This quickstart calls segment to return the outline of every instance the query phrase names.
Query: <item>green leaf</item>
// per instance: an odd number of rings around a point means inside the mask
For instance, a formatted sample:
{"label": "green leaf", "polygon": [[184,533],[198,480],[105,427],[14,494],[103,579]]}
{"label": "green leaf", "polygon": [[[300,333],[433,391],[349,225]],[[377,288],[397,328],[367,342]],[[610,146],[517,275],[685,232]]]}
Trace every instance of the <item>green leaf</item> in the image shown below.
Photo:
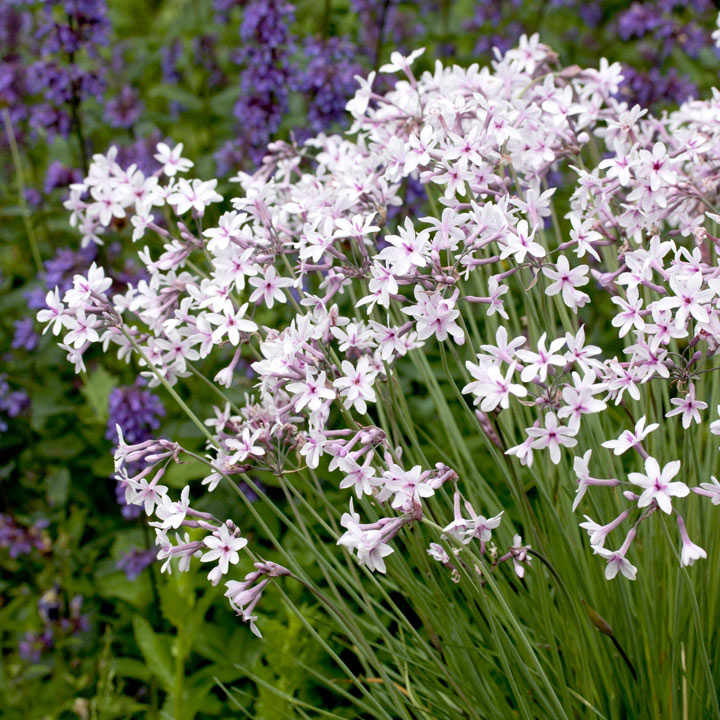
{"label": "green leaf", "polygon": [[171,624],[177,628],[181,627],[190,614],[192,609],[186,598],[183,597],[173,585],[169,583],[165,583],[161,588],[160,599],[162,612]]}
{"label": "green leaf", "polygon": [[77,456],[86,449],[85,444],[81,438],[75,435],[68,434],[46,440],[39,447],[39,453],[35,449],[34,454],[38,454],[42,457],[57,461],[68,460]]}
{"label": "green leaf", "polygon": [[116,673],[122,677],[127,677],[141,680],[146,682],[150,680],[151,672],[146,664],[136,659],[120,657],[113,660],[113,665]]}
{"label": "green leaf", "polygon": [[76,409],[73,405],[67,404],[61,394],[61,387],[59,383],[53,388],[51,382],[45,392],[36,392],[32,394],[31,417],[31,425],[32,429],[38,432],[42,432],[48,419],[54,415],[65,413],[71,413]]}
{"label": "green leaf", "polygon": [[182,488],[192,480],[197,480],[205,477],[211,472],[207,465],[196,460],[193,459],[174,464],[169,467],[163,478],[163,482],[169,486],[175,488]]}
{"label": "green leaf", "polygon": [[62,467],[49,474],[46,479],[47,487],[47,494],[48,502],[54,506],[59,506],[64,504],[67,500],[70,481],[70,474],[67,467]]}
{"label": "green leaf", "polygon": [[112,477],[114,470],[114,465],[112,455],[108,449],[108,452],[100,455],[95,459],[93,461],[90,467],[95,476],[102,478],[105,477]]}
{"label": "green leaf", "polygon": [[124,573],[113,572],[112,574],[101,576],[96,578],[96,590],[101,596],[111,598],[119,598],[138,608],[143,608],[149,604],[151,597],[151,589],[149,581],[144,573],[133,581],[128,580]]}
{"label": "green leaf", "polygon": [[81,391],[87,400],[95,415],[98,421],[103,422],[107,422],[108,416],[108,402],[110,394],[117,384],[117,380],[102,367],[97,367],[88,377]]}
{"label": "green leaf", "polygon": [[212,690],[215,686],[215,679],[206,679],[196,673],[196,674],[186,679],[185,700],[188,705],[190,710],[189,715],[193,716],[200,711],[206,714],[220,714],[223,710],[223,706],[216,697],[212,694]]}
{"label": "green leaf", "polygon": [[147,620],[139,615],[134,615],[132,620],[136,641],[146,661],[150,671],[155,674],[167,691],[171,692],[173,688],[172,662],[169,649],[171,641],[169,637],[155,633]]}
{"label": "green leaf", "polygon": [[237,99],[239,92],[237,86],[233,85],[232,86],[214,95],[210,100],[210,107],[215,114],[220,116],[225,115],[231,115],[233,106]]}
{"label": "green leaf", "polygon": [[163,85],[157,85],[150,90],[148,94],[150,98],[158,98],[181,103],[187,110],[194,111],[202,111],[205,104],[193,93],[177,86]]}

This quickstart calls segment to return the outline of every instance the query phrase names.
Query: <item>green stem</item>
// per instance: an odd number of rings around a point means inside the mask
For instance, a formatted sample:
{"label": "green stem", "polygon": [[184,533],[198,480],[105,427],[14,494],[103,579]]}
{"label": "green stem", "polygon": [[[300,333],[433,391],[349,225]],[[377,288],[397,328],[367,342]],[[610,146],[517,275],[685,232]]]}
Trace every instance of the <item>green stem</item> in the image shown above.
{"label": "green stem", "polygon": [[7,109],[3,108],[2,112],[5,129],[9,144],[16,174],[16,179],[19,196],[19,203],[22,211],[22,215],[36,268],[38,273],[42,272],[42,262],[37,241],[31,221],[31,214],[27,205],[25,190],[24,175],[22,165],[21,158],[12,126],[11,118]]}
{"label": "green stem", "polygon": [[184,641],[182,628],[179,626],[177,630],[178,634],[176,640],[175,674],[173,686],[173,696],[174,720],[181,720],[184,716],[183,708],[184,702],[183,691],[184,669],[184,658],[183,647]]}
{"label": "green stem", "polygon": [[202,380],[209,387],[221,398],[227,403],[235,413],[240,414],[240,410],[222,391],[219,387],[212,382],[203,374],[195,368],[192,364],[188,362],[187,366],[195,376]]}
{"label": "green stem", "polygon": [[217,447],[215,440],[207,428],[194,413],[171,385],[167,381],[156,368],[143,351],[121,324],[120,329],[135,350],[145,362],[150,370],[157,378],[193,423],[213,446]]}
{"label": "green stem", "polygon": [[[160,621],[159,611],[160,605],[160,601],[158,589],[157,580],[155,573],[155,563],[151,563],[148,567],[150,578],[150,582],[154,606],[152,610],[153,617],[156,627],[159,625]],[[144,522],[141,522],[146,550],[150,550],[153,546],[151,539],[148,525]]]}

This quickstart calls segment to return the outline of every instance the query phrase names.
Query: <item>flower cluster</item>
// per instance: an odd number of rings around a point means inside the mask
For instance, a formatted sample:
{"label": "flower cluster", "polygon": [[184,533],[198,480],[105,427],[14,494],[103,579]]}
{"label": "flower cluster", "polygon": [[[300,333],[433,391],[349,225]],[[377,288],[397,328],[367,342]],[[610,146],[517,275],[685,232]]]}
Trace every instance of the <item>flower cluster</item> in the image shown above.
{"label": "flower cluster", "polygon": [[[38,318],[58,335],[77,369],[92,345],[113,346],[121,359],[135,358],[150,384],[172,387],[212,354],[224,364],[214,379],[219,392],[235,384],[240,359],[249,359],[257,382],[241,406],[228,402],[204,425],[208,491],[253,469],[275,473],[325,466],[375,519],[365,523],[351,503],[337,540],[370,569],[383,572],[394,545],[415,523],[430,523],[426,508],[448,494],[441,488],[474,482],[442,462],[418,463],[397,422],[413,423],[397,394],[398,378],[410,361],[429,370],[427,356],[438,349],[445,367],[450,356],[466,383],[461,391],[478,406],[476,429],[504,452],[507,465],[528,467],[545,451],[552,467],[573,460],[578,482],[574,510],[590,487],[622,488],[623,511],[606,525],[585,521],[593,550],[607,561],[606,577],[636,575],[627,555],[642,524],[658,510],[670,514],[691,489],[676,477],[682,465],[664,445],[648,447],[648,436],[659,427],[640,408],[652,407],[654,419],[689,427],[702,423],[708,379],[720,342],[720,283],[715,260],[716,155],[720,140],[716,98],[689,103],[660,119],[616,99],[622,68],[603,59],[597,69],[557,68],[556,56],[534,36],[521,38],[518,47],[498,56],[490,68],[442,66],[416,77],[411,66],[422,50],[404,56],[396,51],[379,72],[398,76],[393,89],[380,95],[372,72],[348,104],[354,138],[320,135],[301,146],[273,143],[256,174],[238,174],[239,194],[221,214],[215,180],[178,177],[192,168],[179,147],[157,146],[162,170],[150,175],[118,165],[115,150],[94,157],[88,178],[73,186],[68,208],[86,243],[98,242],[117,217],[131,220],[134,242],[150,238],[163,249],[139,251],[149,279],[109,297],[110,278],[95,264],[63,294],[51,292]],[[217,584],[247,544],[234,523],[190,508],[189,486],[175,502],[160,482],[167,464],[188,451],[165,439],[128,445],[120,439],[115,466],[128,500],[154,516],[161,558],[185,568],[193,555],[214,564],[208,579]],[[440,534],[460,547],[475,543],[482,554],[501,518],[499,507],[488,520],[467,503],[464,517],[456,494],[454,519]],[[388,209],[402,206],[401,188],[409,177],[424,185],[433,214],[390,222]],[[605,300],[609,331],[592,345],[579,315],[595,310],[591,297]],[[578,177],[563,215],[547,176],[562,165]],[[228,594],[251,623],[254,575]],[[522,578],[531,553],[517,535],[505,555]],[[684,522],[678,514],[684,565],[705,554],[688,540]],[[707,478],[692,490],[718,503],[720,484]],[[606,536],[626,524],[629,529],[618,551],[605,548]],[[613,459],[633,449],[644,463],[629,471]],[[609,154],[588,170],[582,159],[602,143]],[[168,535],[182,526],[206,533],[201,539]],[[443,547],[431,546],[432,556],[451,566]],[[155,215],[164,207],[173,221],[162,227]],[[133,476],[127,467],[141,459],[146,464]],[[603,474],[590,471],[602,452]]]}
{"label": "flower cluster", "polygon": [[104,70],[98,60],[98,51],[106,43],[109,24],[105,0],[68,1],[60,2],[55,1],[42,3],[5,3],[0,13],[0,24],[3,40],[3,52],[0,58],[0,97],[8,102],[13,122],[25,121],[33,132],[67,135],[78,121],[77,112],[79,105],[87,98],[101,98],[104,91]]}

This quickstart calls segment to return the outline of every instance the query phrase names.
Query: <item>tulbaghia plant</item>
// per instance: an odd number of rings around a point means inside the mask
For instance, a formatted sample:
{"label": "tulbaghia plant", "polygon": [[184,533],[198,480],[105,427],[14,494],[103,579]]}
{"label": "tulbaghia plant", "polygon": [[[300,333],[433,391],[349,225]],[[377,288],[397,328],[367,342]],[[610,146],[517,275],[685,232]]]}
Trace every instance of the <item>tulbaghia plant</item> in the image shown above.
{"label": "tulbaghia plant", "polygon": [[[713,475],[717,456],[720,325],[718,158],[720,151],[720,95],[656,118],[617,99],[622,68],[603,59],[597,68],[563,67],[537,36],[526,37],[489,67],[442,67],[416,76],[411,67],[422,51],[393,56],[378,72],[397,77],[392,91],[376,94],[372,72],[347,105],[353,124],[347,136],[318,136],[299,146],[275,142],[254,174],[237,175],[238,193],[228,202],[217,192],[217,181],[190,177],[182,146],[157,145],[158,173],[118,165],[115,150],[94,157],[87,178],[72,186],[66,206],[85,243],[100,243],[128,225],[149,279],[109,298],[109,276],[95,264],[63,294],[52,290],[37,318],[58,337],[78,372],[96,346],[134,363],[150,387],[164,386],[204,437],[200,450],[163,438],[131,444],[119,437],[114,463],[128,503],[143,506],[154,529],[163,570],[177,572],[198,561],[254,633],[261,635],[261,596],[270,585],[294,607],[285,587],[300,581],[343,632],[354,661],[327,646],[356,689],[339,689],[370,717],[489,717],[512,705],[522,717],[660,717],[669,703],[702,718],[718,712],[710,639],[717,609],[717,576],[705,603],[686,567],[714,551],[720,484]],[[282,545],[256,506],[247,506],[257,526],[238,527],[232,513],[205,512],[202,495],[243,482],[255,490],[323,573],[320,586],[292,549]],[[219,403],[213,418],[198,418],[181,386],[190,375],[202,375]],[[207,466],[205,479],[176,493],[162,481],[169,465],[190,458]],[[428,214],[404,215],[402,190],[409,178],[425,186]],[[253,369],[255,386],[241,401],[233,391],[243,362]],[[282,502],[256,483],[263,474],[282,486]],[[556,188],[548,180],[560,168],[570,180]],[[347,495],[343,508],[329,502],[339,489]]]}

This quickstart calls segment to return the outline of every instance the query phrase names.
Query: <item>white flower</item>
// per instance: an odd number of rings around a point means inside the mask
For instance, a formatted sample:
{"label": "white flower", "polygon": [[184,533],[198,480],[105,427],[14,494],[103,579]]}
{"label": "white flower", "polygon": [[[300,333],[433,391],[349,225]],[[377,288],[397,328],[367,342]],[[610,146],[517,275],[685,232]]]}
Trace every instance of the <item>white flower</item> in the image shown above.
{"label": "white flower", "polygon": [[39,310],[36,317],[39,323],[47,324],[43,330],[43,334],[52,327],[52,333],[57,336],[66,322],[65,308],[64,304],[60,299],[57,286],[54,290],[48,292],[45,297],[45,302],[46,308]]}
{"label": "white flower", "polygon": [[615,552],[598,545],[593,546],[593,552],[604,558],[607,562],[605,573],[605,578],[608,580],[614,579],[620,571],[628,580],[636,580],[637,569],[626,557],[627,552],[635,536],[636,532],[635,528],[631,528],[628,533],[622,546]]}
{"label": "white flower", "polygon": [[[166,530],[171,528],[178,529],[184,521],[190,504],[189,495],[190,486],[185,486],[181,493],[180,501],[172,501],[166,493],[161,493],[155,501],[157,502],[156,515],[160,519],[162,528]],[[143,488],[138,488],[141,492]]]}
{"label": "white flower", "polygon": [[172,177],[179,172],[181,173],[186,172],[193,167],[193,163],[188,159],[181,157],[183,147],[183,143],[179,143],[172,150],[165,142],[161,142],[156,145],[157,152],[154,157],[163,167],[163,171],[168,177]]}
{"label": "white flower", "polygon": [[215,190],[217,183],[216,179],[205,181],[194,179],[190,181],[181,178],[167,198],[167,202],[173,206],[177,215],[182,215],[192,210],[199,215],[203,215],[206,208],[213,203],[221,202],[223,198]]}
{"label": "white flower", "polygon": [[671,482],[672,478],[676,476],[680,469],[682,463],[678,460],[670,462],[661,469],[656,459],[650,456],[645,459],[645,473],[632,472],[628,474],[628,479],[633,483],[640,486],[644,489],[638,500],[638,508],[646,507],[654,501],[663,512],[668,514],[672,511],[671,497],[686,497],[689,493],[689,489],[684,482]]}
{"label": "white flower", "polygon": [[390,62],[380,67],[378,72],[385,73],[394,73],[400,71],[406,71],[413,62],[424,53],[425,48],[420,48],[411,52],[408,56],[404,56],[397,51],[392,51],[390,58]]}
{"label": "white flower", "polygon": [[416,284],[414,292],[418,304],[408,307],[402,308],[402,312],[415,318],[418,340],[424,340],[434,335],[441,342],[446,340],[450,334],[458,345],[464,344],[465,338],[463,330],[455,321],[460,316],[460,312],[455,306],[458,295],[457,289],[450,298],[443,297],[442,292],[429,293],[420,286]]}
{"label": "white flower", "polygon": [[265,451],[261,445],[254,445],[261,433],[260,429],[253,432],[247,427],[242,430],[239,438],[235,437],[228,438],[226,441],[227,449],[236,451],[229,457],[228,461],[230,464],[243,463],[249,456],[260,457],[264,455]]}
{"label": "white flower", "polygon": [[557,352],[561,349],[565,342],[565,338],[557,338],[551,342],[549,348],[546,347],[546,335],[545,331],[539,338],[537,346],[537,353],[528,349],[521,349],[516,352],[517,357],[522,361],[528,364],[521,370],[521,380],[524,382],[529,382],[536,379],[543,383],[547,378],[548,370],[553,366],[560,367],[565,366],[565,357]]}
{"label": "white flower", "polygon": [[538,426],[525,429],[528,437],[532,439],[532,449],[541,449],[548,448],[551,460],[554,464],[560,463],[561,451],[561,447],[574,447],[577,443],[576,437],[578,430],[578,425],[571,424],[567,426],[559,425],[555,412],[548,412],[545,416],[545,426]]}
{"label": "white flower", "polygon": [[355,79],[361,87],[356,92],[354,96],[346,105],[346,110],[356,118],[364,114],[367,108],[372,90],[372,85],[376,75],[376,71],[371,71],[366,79],[356,75]]}
{"label": "white flower", "polygon": [[250,278],[249,282],[251,286],[256,288],[250,296],[249,301],[257,303],[262,300],[268,308],[272,308],[275,301],[282,303],[286,303],[287,299],[283,288],[293,286],[293,279],[278,276],[274,266],[271,265],[264,270],[264,272],[255,277]]}
{"label": "white flower", "polygon": [[535,258],[545,257],[546,251],[539,243],[534,240],[535,228],[530,233],[528,224],[526,220],[520,220],[514,230],[509,229],[507,233],[502,240],[500,258],[504,259],[512,255],[516,263],[523,263],[528,254]]}
{"label": "white flower", "polygon": [[589,269],[587,265],[581,265],[571,269],[566,256],[560,255],[554,269],[545,265],[542,270],[547,277],[554,281],[546,287],[545,293],[550,296],[562,293],[563,302],[574,311],[586,304],[591,298],[585,293],[578,291],[577,287],[587,284],[588,280],[587,275]]}
{"label": "white flower", "polygon": [[240,333],[252,333],[257,331],[258,327],[255,322],[244,317],[249,304],[245,303],[236,310],[228,310],[227,308],[221,313],[208,313],[204,318],[217,327],[212,333],[212,341],[216,346],[221,341],[223,337],[227,337],[228,341],[235,347],[240,343]]}
{"label": "white flower", "polygon": [[475,404],[478,404],[483,412],[491,412],[499,406],[506,410],[509,406],[510,396],[525,397],[528,390],[522,385],[511,382],[517,366],[512,362],[504,375],[497,364],[475,364],[467,361],[466,366],[474,380],[463,388],[462,392],[475,394]]}
{"label": "white flower", "polygon": [[602,557],[607,560],[607,564],[604,577],[608,580],[614,579],[619,572],[629,580],[636,580],[637,567],[632,564],[626,557],[618,552],[612,551],[601,547],[597,547],[595,552]]}
{"label": "white flower", "polygon": [[392,270],[395,275],[406,275],[415,267],[425,267],[427,263],[426,255],[429,248],[430,231],[426,229],[417,233],[410,218],[406,218],[404,225],[398,228],[398,235],[386,235],[383,239],[389,245],[379,253],[378,258],[385,261]]}
{"label": "white flower", "polygon": [[333,384],[338,390],[345,408],[354,408],[358,413],[363,414],[367,411],[367,402],[376,402],[376,394],[372,387],[378,372],[371,368],[368,356],[362,356],[358,361],[356,367],[348,360],[342,361],[341,368],[344,375],[336,379]]}
{"label": "white flower", "polygon": [[690,383],[686,396],[679,398],[671,398],[670,401],[674,408],[666,413],[665,417],[671,417],[682,413],[682,427],[687,430],[693,421],[699,425],[701,422],[700,410],[704,410],[708,407],[707,403],[697,400],[695,394],[695,387],[694,383]]}
{"label": "white flower", "polygon": [[289,383],[286,387],[288,391],[296,396],[295,401],[295,409],[298,411],[307,406],[310,411],[315,411],[319,409],[324,402],[335,398],[336,394],[334,390],[326,385],[326,374],[323,370],[314,378],[311,368],[307,366],[305,380]]}
{"label": "white flower", "polygon": [[720,482],[713,476],[711,476],[711,482],[700,483],[699,488],[693,488],[693,491],[697,494],[703,495],[709,497],[713,505],[720,505]]}
{"label": "white flower", "polygon": [[620,455],[636,445],[640,445],[648,435],[659,427],[659,423],[652,423],[646,427],[646,419],[643,415],[635,425],[634,431],[624,430],[617,439],[603,442],[601,446],[613,450],[614,455]]}
{"label": "white flower", "polygon": [[226,524],[223,524],[210,535],[205,537],[203,542],[209,550],[200,557],[201,562],[212,562],[217,561],[218,565],[209,572],[208,578],[213,585],[217,584],[222,576],[227,573],[230,564],[237,564],[239,560],[239,553],[247,544],[247,538],[239,537],[232,533]]}
{"label": "white flower", "polygon": [[705,550],[694,543],[689,538],[683,518],[677,514],[677,521],[681,538],[681,566],[691,566],[696,560],[708,558]]}
{"label": "white flower", "polygon": [[619,327],[619,336],[623,337],[633,328],[642,332],[645,328],[645,323],[642,316],[642,308],[643,302],[639,295],[638,288],[633,286],[628,288],[625,299],[619,296],[615,296],[611,297],[611,301],[620,307],[621,311],[612,318],[611,323],[614,327]]}

